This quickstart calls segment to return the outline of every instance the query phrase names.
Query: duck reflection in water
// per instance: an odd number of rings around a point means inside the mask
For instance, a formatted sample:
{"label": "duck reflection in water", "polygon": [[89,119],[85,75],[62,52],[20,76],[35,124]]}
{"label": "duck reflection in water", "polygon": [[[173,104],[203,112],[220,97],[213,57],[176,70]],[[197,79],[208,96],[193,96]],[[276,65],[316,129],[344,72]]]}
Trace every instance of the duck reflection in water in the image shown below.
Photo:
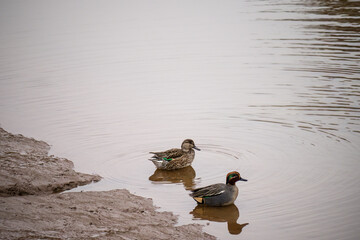
{"label": "duck reflection in water", "polygon": [[220,222],[227,222],[227,224],[228,230],[230,234],[237,235],[241,233],[243,228],[247,225],[250,223],[248,223],[238,224],[237,221],[239,217],[239,211],[236,205],[235,204],[231,204],[231,205],[219,207],[211,207],[202,205],[198,205],[190,212],[194,217],[194,219],[209,220],[209,221]]}
{"label": "duck reflection in water", "polygon": [[152,176],[149,177],[149,180],[153,182],[162,183],[183,183],[184,186],[186,190],[192,190],[195,184],[194,181],[196,174],[196,173],[192,166],[189,166],[184,168],[175,170],[170,170],[172,171],[166,170],[156,169]]}

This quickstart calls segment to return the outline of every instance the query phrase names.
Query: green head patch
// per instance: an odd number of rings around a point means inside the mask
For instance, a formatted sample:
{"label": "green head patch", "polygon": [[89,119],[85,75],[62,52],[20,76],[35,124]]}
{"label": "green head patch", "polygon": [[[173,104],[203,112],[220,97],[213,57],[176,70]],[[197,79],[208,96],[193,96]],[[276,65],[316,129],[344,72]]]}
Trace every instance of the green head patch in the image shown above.
{"label": "green head patch", "polygon": [[236,171],[228,173],[226,180],[226,184],[230,183],[231,184],[235,184],[236,181],[240,180],[240,174],[237,172]]}

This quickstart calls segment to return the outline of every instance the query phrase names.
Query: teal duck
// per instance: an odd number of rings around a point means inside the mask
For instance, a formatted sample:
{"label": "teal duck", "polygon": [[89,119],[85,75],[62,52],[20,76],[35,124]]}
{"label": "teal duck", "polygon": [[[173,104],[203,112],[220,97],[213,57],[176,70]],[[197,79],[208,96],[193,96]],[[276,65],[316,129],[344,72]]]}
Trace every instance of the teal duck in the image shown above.
{"label": "teal duck", "polygon": [[157,169],[169,170],[173,170],[183,168],[189,166],[190,166],[193,161],[195,156],[195,152],[193,149],[200,151],[200,149],[196,147],[194,141],[190,139],[187,139],[182,142],[181,149],[174,148],[163,152],[151,152],[149,153],[154,154],[150,160],[154,163]]}
{"label": "teal duck", "polygon": [[236,199],[238,195],[238,187],[234,184],[238,181],[247,181],[246,179],[242,178],[238,172],[234,171],[227,174],[226,179],[226,184],[222,183],[210,185],[205,187],[194,189],[190,195],[198,204],[202,204],[210,206],[224,206],[228,205],[233,204]]}

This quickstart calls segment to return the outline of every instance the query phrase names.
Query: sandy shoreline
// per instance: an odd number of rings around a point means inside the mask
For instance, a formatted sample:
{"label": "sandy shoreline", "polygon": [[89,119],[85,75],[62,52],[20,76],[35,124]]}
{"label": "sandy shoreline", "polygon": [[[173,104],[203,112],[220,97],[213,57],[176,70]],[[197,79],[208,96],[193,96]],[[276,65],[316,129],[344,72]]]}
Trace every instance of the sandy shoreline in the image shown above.
{"label": "sandy shoreline", "polygon": [[83,192],[59,193],[69,189],[101,180],[101,176],[79,173],[74,171],[72,162],[66,159],[47,155],[50,147],[47,143],[19,135],[10,134],[1,128],[0,129],[0,239],[7,239],[214,239],[216,238],[201,231],[202,227],[196,224],[176,226],[177,217],[169,212],[157,212],[151,199],[134,195],[123,189],[119,190],[96,192]]}

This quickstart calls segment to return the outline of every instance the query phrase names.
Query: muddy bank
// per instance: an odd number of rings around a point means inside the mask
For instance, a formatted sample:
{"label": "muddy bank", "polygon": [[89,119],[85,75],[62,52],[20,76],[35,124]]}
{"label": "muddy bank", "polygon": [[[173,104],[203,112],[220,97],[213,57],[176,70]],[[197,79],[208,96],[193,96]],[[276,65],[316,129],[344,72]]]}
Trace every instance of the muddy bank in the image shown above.
{"label": "muddy bank", "polygon": [[31,195],[39,195],[59,192],[71,189],[78,186],[88,184],[94,181],[96,182],[100,180],[100,176],[78,173],[73,170],[73,164],[70,160],[47,155],[50,147],[47,143],[30,138],[25,137],[21,135],[15,135],[7,132],[0,127],[0,196]]}
{"label": "muddy bank", "polygon": [[174,226],[178,218],[169,212],[157,212],[150,199],[134,195],[123,189],[101,192],[85,192],[57,193],[78,186],[101,180],[100,176],[78,173],[73,170],[73,163],[69,160],[47,155],[50,147],[47,143],[19,135],[13,135],[0,128],[0,239],[7,239],[215,239],[213,236],[203,233],[200,225]]}
{"label": "muddy bank", "polygon": [[0,198],[1,208],[0,217],[1,221],[0,225],[1,237],[4,239],[78,239],[120,239],[215,239],[210,236],[201,232],[201,227],[197,225],[174,226],[178,218],[171,213],[165,212],[156,212],[151,200],[130,194],[127,190],[112,190],[114,191],[54,194],[47,196],[28,196],[5,198]]}

